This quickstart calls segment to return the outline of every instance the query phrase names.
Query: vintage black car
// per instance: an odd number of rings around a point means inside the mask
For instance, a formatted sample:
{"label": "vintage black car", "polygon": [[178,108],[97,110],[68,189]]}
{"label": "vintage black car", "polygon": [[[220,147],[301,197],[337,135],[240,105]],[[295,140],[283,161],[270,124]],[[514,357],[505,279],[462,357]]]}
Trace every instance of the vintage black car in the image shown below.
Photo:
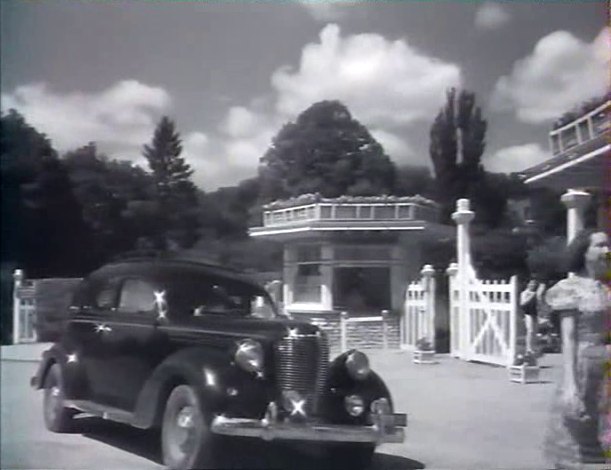
{"label": "vintage black car", "polygon": [[44,390],[44,421],[50,431],[65,432],[71,428],[76,414],[85,413],[143,428],[160,427],[163,460],[172,469],[215,467],[217,444],[221,436],[241,436],[321,445],[328,462],[338,459],[342,468],[366,467],[378,443],[403,442],[407,415],[394,413],[390,394],[382,379],[371,370],[366,354],[355,350],[347,351],[330,362],[326,335],[316,325],[295,321],[280,313],[264,289],[238,272],[215,265],[181,260],[140,258],[124,260],[104,266],[84,279],[75,293],[66,330],[61,339],[45,352],[38,370],[31,382],[33,387]]}

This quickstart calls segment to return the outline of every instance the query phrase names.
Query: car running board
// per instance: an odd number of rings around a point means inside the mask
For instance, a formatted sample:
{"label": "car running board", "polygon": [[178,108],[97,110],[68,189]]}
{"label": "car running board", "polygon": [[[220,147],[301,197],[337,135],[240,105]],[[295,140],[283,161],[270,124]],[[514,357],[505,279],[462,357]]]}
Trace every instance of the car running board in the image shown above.
{"label": "car running board", "polygon": [[68,408],[72,408],[84,413],[92,415],[107,420],[127,424],[138,427],[134,414],[124,410],[108,406],[85,400],[66,400],[63,405]]}

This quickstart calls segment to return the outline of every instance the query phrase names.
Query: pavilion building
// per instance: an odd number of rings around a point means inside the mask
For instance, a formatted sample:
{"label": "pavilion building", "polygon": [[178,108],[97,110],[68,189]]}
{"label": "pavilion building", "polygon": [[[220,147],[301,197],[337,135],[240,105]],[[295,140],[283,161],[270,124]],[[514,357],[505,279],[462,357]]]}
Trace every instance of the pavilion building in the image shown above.
{"label": "pavilion building", "polygon": [[382,310],[400,312],[403,306],[407,282],[419,278],[423,260],[421,256],[421,244],[425,239],[430,240],[454,237],[455,228],[438,223],[439,209],[436,203],[420,196],[406,197],[385,196],[324,198],[318,195],[307,194],[287,200],[277,201],[264,207],[262,226],[250,228],[250,236],[283,243],[283,304],[286,311],[295,316],[314,314],[337,314],[344,310],[353,315],[379,315]]}

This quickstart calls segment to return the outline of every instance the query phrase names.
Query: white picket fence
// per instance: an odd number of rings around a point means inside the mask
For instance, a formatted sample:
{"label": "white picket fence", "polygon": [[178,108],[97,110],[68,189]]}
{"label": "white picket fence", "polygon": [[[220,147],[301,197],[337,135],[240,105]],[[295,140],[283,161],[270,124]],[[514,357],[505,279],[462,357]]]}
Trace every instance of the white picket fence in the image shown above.
{"label": "white picket fence", "polygon": [[469,361],[477,361],[505,366],[510,365],[514,358],[516,350],[517,317],[518,301],[518,283],[516,275],[506,282],[497,280],[491,281],[478,279],[472,276],[466,284],[466,290],[463,295],[461,291],[462,284],[457,275],[458,269],[455,264],[448,269],[450,276],[450,351],[452,356]]}
{"label": "white picket fence", "polygon": [[408,284],[406,291],[404,309],[404,314],[401,318],[400,328],[401,348],[411,350],[416,348],[416,344],[419,339],[426,338],[435,348],[435,285],[434,270],[431,265],[425,265],[421,272],[422,276],[420,280]]}
{"label": "white picket fence", "polygon": [[381,335],[382,347],[384,349],[388,349],[389,343],[389,338],[388,317],[389,313],[387,310],[383,310],[379,316],[369,316],[365,317],[359,316],[353,317],[349,317],[348,312],[341,312],[340,317],[340,343],[341,351],[347,351],[350,344],[349,337],[349,329],[351,325],[358,326],[364,324],[380,324],[382,331]]}
{"label": "white picket fence", "polygon": [[13,274],[14,281],[13,298],[13,344],[37,342],[37,336],[35,328],[36,314],[35,283],[34,281],[24,279],[23,271],[18,269]]}

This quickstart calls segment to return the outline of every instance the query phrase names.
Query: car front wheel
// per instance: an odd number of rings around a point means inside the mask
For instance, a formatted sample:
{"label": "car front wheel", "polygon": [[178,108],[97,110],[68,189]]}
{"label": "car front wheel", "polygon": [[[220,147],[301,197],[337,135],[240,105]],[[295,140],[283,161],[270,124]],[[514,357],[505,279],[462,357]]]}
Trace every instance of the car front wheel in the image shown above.
{"label": "car front wheel", "polygon": [[172,470],[215,468],[216,456],[215,436],[211,432],[209,427],[210,419],[203,407],[194,388],[186,385],[180,385],[172,391],[166,403],[162,425],[162,448],[164,464]]}
{"label": "car front wheel", "polygon": [[72,428],[75,411],[64,406],[65,394],[62,374],[60,365],[56,363],[51,366],[46,376],[44,384],[43,410],[45,426],[49,431],[60,433],[69,432]]}

